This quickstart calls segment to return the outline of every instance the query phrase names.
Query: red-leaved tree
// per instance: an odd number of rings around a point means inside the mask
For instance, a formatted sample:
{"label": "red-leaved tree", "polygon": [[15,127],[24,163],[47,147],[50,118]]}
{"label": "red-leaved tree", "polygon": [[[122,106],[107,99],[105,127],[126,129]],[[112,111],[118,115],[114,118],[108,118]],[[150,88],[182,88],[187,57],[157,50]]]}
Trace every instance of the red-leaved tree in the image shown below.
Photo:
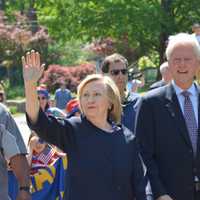
{"label": "red-leaved tree", "polygon": [[70,66],[66,67],[58,65],[49,65],[47,70],[45,71],[43,76],[40,81],[40,83],[42,83],[46,84],[49,91],[53,92],[56,90],[55,89],[59,88],[60,82],[61,82],[65,81],[66,85],[66,87],[72,91],[72,92],[76,92],[77,87],[81,80],[84,78],[89,74],[91,74],[95,73],[95,64],[91,63],[85,63],[75,66]]}

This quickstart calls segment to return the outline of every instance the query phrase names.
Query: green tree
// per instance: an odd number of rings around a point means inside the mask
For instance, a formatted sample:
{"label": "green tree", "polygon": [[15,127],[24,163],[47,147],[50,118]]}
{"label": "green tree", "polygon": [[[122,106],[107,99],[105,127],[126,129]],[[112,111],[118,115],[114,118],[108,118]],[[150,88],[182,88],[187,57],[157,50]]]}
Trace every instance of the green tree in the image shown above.
{"label": "green tree", "polygon": [[[157,52],[160,59],[160,64],[164,59],[165,43],[169,35],[179,32],[190,32],[192,23],[200,21],[200,11],[199,2],[196,0],[134,0],[55,0],[40,1],[26,0],[15,0],[15,4],[14,7],[12,3],[14,0],[8,0],[6,5],[8,10],[25,8],[26,9],[30,8],[31,2],[37,16],[37,20],[48,28],[48,32],[54,40],[65,45],[66,41],[73,40],[91,41],[95,38],[103,38],[110,37],[119,42],[119,51],[123,50],[126,55],[126,49],[131,48],[135,49],[135,60],[142,56],[148,56]],[[132,59],[130,55],[128,59]]]}

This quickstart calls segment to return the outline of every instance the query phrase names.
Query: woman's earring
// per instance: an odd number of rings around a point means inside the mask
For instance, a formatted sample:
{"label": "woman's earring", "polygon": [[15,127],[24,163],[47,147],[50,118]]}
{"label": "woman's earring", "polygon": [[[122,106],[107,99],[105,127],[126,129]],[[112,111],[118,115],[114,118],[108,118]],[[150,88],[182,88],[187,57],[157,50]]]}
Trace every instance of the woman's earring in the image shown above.
{"label": "woman's earring", "polygon": [[108,109],[109,112],[111,112],[113,108],[113,105],[110,105]]}

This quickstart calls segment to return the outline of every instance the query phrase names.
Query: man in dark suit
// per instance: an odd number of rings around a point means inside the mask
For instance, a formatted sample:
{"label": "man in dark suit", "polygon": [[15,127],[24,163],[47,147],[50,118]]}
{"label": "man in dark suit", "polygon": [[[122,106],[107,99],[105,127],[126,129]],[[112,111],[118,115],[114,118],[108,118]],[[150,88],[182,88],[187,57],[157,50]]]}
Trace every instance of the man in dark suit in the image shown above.
{"label": "man in dark suit", "polygon": [[139,106],[139,111],[137,117],[136,133],[140,142],[143,158],[147,167],[147,173],[149,177],[152,188],[152,191],[156,200],[200,200],[200,138],[199,134],[200,132],[199,125],[200,121],[199,100],[200,90],[194,82],[194,77],[200,65],[200,47],[194,37],[185,33],[180,33],[170,38],[169,43],[166,50],[166,54],[173,79],[171,84],[165,86],[148,92],[142,99]]}
{"label": "man in dark suit", "polygon": [[171,72],[170,73],[168,62],[165,62],[161,64],[160,67],[160,73],[162,77],[162,79],[161,80],[154,83],[149,87],[149,90],[155,89],[156,88],[161,87],[169,83],[172,79]]}

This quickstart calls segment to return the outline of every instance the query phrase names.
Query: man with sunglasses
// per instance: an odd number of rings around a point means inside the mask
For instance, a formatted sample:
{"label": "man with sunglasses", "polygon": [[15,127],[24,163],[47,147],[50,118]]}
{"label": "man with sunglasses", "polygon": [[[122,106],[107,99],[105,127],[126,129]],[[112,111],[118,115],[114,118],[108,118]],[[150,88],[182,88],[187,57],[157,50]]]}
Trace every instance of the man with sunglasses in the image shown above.
{"label": "man with sunglasses", "polygon": [[125,100],[126,96],[125,90],[127,81],[128,79],[128,73],[127,66],[128,68],[128,63],[127,59],[126,59],[121,55],[116,53],[106,57],[103,62],[101,68],[102,72],[107,75],[111,77],[115,82],[119,89],[122,100],[123,101]]}
{"label": "man with sunglasses", "polygon": [[[133,98],[129,95],[131,94],[126,91],[126,87],[128,79],[128,62],[126,58],[121,55],[117,53],[111,55],[106,57],[102,63],[101,68],[103,74],[107,75],[113,79],[117,86],[119,90],[121,97],[123,112],[121,120],[122,126],[133,134],[135,135],[135,130],[134,132],[135,126],[135,122],[137,103],[140,97]],[[147,184],[146,191],[148,200],[152,200],[152,196],[151,191],[149,184]],[[147,176],[146,179],[148,179]]]}
{"label": "man with sunglasses", "polygon": [[130,94],[126,91],[126,87],[128,79],[128,62],[126,58],[119,54],[116,53],[106,57],[103,62],[101,67],[102,73],[107,75],[113,79],[117,86],[119,90],[123,106],[122,124],[127,128],[133,133],[134,133],[134,128],[135,114],[136,112],[134,107],[136,102],[137,102],[138,98],[132,99],[130,98]]}

